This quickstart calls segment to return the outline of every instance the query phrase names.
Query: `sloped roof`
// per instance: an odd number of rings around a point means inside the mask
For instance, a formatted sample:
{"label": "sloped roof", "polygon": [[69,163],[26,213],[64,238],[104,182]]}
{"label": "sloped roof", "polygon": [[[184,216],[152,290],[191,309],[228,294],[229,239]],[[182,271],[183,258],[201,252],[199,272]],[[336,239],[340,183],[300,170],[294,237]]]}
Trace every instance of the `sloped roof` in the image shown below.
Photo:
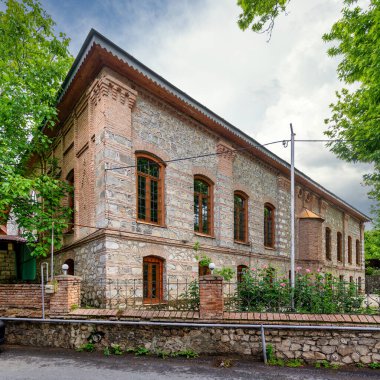
{"label": "sloped roof", "polygon": [[306,208],[304,208],[298,216],[299,219],[320,219],[324,220],[321,216],[313,212]]}
{"label": "sloped roof", "polygon": [[[255,140],[176,87],[108,39],[92,28],[86,39],[64,81],[58,99],[59,120],[64,121],[69,114],[71,109],[78,100],[92,80],[105,65],[142,86],[151,89],[159,97],[176,107],[204,125],[227,139],[231,140],[262,160],[280,171],[286,177],[290,178],[290,164],[267,149]],[[370,221],[369,217],[298,170],[296,170],[296,182],[305,186],[358,219],[363,222]]]}

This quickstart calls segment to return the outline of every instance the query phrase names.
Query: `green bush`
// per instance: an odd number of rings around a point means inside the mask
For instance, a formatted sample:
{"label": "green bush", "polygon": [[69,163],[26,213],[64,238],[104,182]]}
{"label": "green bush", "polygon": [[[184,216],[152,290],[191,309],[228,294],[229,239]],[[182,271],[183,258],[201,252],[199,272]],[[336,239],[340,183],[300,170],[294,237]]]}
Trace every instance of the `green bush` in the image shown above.
{"label": "green bush", "polygon": [[270,267],[265,267],[260,269],[245,270],[242,276],[242,281],[238,284],[236,293],[233,300],[235,308],[240,311],[277,312],[293,311],[303,313],[349,313],[361,311],[361,306],[364,298],[358,291],[354,283],[344,283],[337,278],[329,274],[324,274],[307,270],[301,274],[299,267],[296,275],[294,293],[294,311],[291,307],[292,293],[288,278],[276,278],[274,269]]}

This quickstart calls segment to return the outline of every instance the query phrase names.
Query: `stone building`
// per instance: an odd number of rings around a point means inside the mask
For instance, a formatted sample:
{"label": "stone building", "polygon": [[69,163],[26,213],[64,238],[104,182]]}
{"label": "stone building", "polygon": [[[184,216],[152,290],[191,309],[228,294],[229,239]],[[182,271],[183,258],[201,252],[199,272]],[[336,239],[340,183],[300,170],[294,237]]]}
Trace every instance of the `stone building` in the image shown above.
{"label": "stone building", "polygon": [[[69,201],[75,211],[73,228],[65,234],[63,249],[56,253],[56,271],[68,259],[71,272],[84,278],[85,292],[94,296],[104,280],[144,279],[144,297],[161,299],[167,278],[182,280],[198,275],[199,270],[193,247],[196,241],[200,243],[201,249],[219,267],[231,267],[237,272],[242,268],[270,264],[280,272],[288,274],[290,249],[290,166],[257,142],[174,86],[93,29],[89,34],[64,83],[58,104],[60,122],[55,131],[57,138],[53,153],[62,166],[62,176],[75,186],[74,196]],[[364,224],[369,218],[302,173],[296,170],[296,225],[297,237],[296,256],[297,264],[305,268],[321,268],[352,281],[364,281],[363,242]]]}

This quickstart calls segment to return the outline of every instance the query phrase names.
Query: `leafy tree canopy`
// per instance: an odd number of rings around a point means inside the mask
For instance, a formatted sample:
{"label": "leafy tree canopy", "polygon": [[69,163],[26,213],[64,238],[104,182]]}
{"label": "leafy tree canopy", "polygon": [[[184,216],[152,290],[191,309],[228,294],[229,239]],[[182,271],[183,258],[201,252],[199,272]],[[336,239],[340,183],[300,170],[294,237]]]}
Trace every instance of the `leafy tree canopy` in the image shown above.
{"label": "leafy tree canopy", "polygon": [[365,259],[368,260],[379,260],[380,262],[380,230],[371,230],[365,232]]}
{"label": "leafy tree canopy", "polygon": [[373,275],[371,274],[380,275],[380,230],[369,230],[371,231],[366,231],[364,236],[365,244],[364,243],[365,250],[366,272],[367,275]]}
{"label": "leafy tree canopy", "polygon": [[[341,57],[337,70],[338,77],[347,86],[336,93],[336,102],[330,105],[332,116],[325,121],[329,129],[324,133],[333,140],[340,140],[329,143],[330,149],[340,158],[350,162],[364,162],[373,164],[374,170],[370,173],[364,175],[365,183],[371,187],[370,196],[377,202],[374,208],[375,224],[380,224],[380,210],[380,37],[380,0],[370,0],[367,7],[360,6],[357,0],[342,0],[342,17],[332,26],[331,31],[323,36],[324,41],[332,44],[327,53],[332,57]],[[243,11],[238,20],[239,27],[244,30],[250,27],[254,31],[271,33],[275,19],[280,13],[285,12],[290,0],[238,0],[238,4]]]}
{"label": "leafy tree canopy", "polygon": [[291,0],[238,0],[237,3],[241,8],[243,12],[239,15],[238,22],[239,27],[243,30],[250,28],[255,32],[262,33],[268,32],[271,35],[274,25],[275,18],[286,11],[286,8],[290,1]]}
{"label": "leafy tree canopy", "polygon": [[[52,140],[47,136],[46,131],[55,125],[57,118],[56,99],[61,84],[72,62],[68,49],[69,39],[63,34],[55,35],[54,30],[55,23],[43,9],[37,0],[0,0],[5,6],[5,11],[0,11],[0,224],[6,221],[9,210],[11,210],[29,243],[34,246],[36,255],[46,255],[50,243],[49,238],[53,220],[57,236],[55,244],[59,246],[61,233],[67,226],[69,211],[63,204],[62,200],[70,190],[66,184],[59,180],[59,169],[54,162],[48,160],[51,149]],[[31,162],[34,169],[30,170]]]}
{"label": "leafy tree canopy", "polygon": [[336,45],[327,50],[331,57],[340,56],[342,59],[337,69],[338,78],[349,86],[336,93],[337,99],[335,103],[330,105],[332,116],[325,121],[329,126],[326,135],[333,139],[344,140],[330,143],[331,150],[339,157],[347,161],[355,162],[360,161],[374,164],[374,172],[364,175],[365,182],[372,187],[370,195],[377,203],[375,211],[376,219],[379,224],[380,210],[380,83],[380,0],[371,0],[369,8],[364,9],[358,6],[354,0],[346,0],[342,13],[342,18],[332,26],[330,33],[324,35],[323,39],[327,42],[332,42]]}

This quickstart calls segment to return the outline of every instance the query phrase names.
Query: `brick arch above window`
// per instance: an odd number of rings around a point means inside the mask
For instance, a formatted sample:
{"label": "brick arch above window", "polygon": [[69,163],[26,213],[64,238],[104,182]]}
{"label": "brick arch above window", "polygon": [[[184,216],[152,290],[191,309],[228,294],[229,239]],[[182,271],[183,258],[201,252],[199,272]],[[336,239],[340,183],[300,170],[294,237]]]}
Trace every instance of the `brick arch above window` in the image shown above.
{"label": "brick arch above window", "polygon": [[147,142],[138,141],[134,140],[133,144],[134,152],[135,155],[140,153],[144,153],[149,154],[154,156],[158,159],[164,162],[165,162],[171,159],[169,155],[166,151],[161,149],[155,145]]}
{"label": "brick arch above window", "polygon": [[197,176],[206,178],[214,184],[217,182],[217,179],[215,175],[215,172],[204,167],[198,166],[194,166],[192,169],[192,173],[194,177]]}
{"label": "brick arch above window", "polygon": [[252,192],[252,188],[249,187],[239,182],[235,182],[234,180],[233,187],[235,189],[237,190],[235,191],[239,191],[247,195],[248,198],[250,199],[254,198],[256,194]]}
{"label": "brick arch above window", "polygon": [[162,160],[153,154],[144,152],[138,152],[136,155],[136,199],[137,221],[160,225],[164,225],[164,219],[165,213],[164,204],[164,192],[165,166]]}
{"label": "brick arch above window", "polygon": [[264,205],[268,204],[270,205],[276,209],[278,208],[277,200],[274,198],[267,195],[266,195],[262,198],[262,203],[263,201]]}

